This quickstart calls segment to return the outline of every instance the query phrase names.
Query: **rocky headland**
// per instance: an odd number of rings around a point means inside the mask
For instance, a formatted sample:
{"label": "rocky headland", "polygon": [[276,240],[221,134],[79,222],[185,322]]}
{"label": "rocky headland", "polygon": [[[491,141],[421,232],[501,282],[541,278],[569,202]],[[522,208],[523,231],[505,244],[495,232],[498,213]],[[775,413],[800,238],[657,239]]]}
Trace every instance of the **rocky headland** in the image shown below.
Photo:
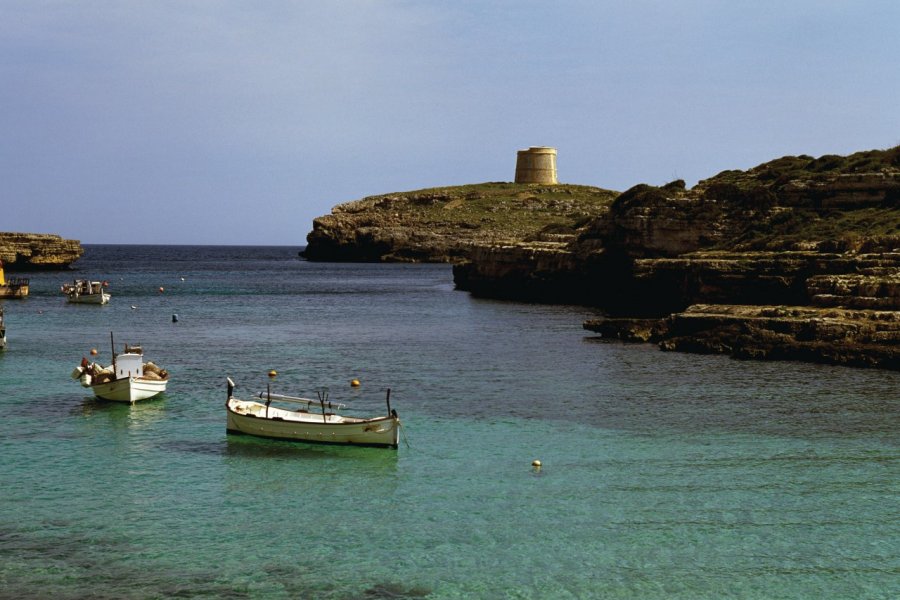
{"label": "rocky headland", "polygon": [[583,304],[599,308],[606,317],[586,322],[583,327],[608,339],[656,343],[664,350],[730,354],[736,358],[792,359],[900,370],[900,147],[841,156],[785,156],[745,171],[728,170],[688,188],[680,179],[662,186],[638,185],[622,193],[588,186],[500,183],[438,188],[370,197],[334,207],[332,214],[315,219],[305,255],[310,260],[452,262],[456,287],[478,296],[528,301]]}
{"label": "rocky headland", "polygon": [[13,271],[49,270],[67,268],[84,254],[84,250],[78,240],[65,239],[57,235],[48,234],[0,232],[0,257],[6,270]]}
{"label": "rocky headland", "polygon": [[567,243],[543,244],[532,242],[479,246],[472,251],[470,260],[453,268],[457,287],[482,296],[585,304],[601,308],[607,317],[586,322],[584,327],[606,338],[657,343],[664,350],[725,353],[738,358],[792,359],[900,370],[900,153],[900,147],[842,156],[784,157],[745,171],[725,171],[688,189],[680,180],[661,187],[638,185],[619,195],[606,213],[586,224]]}
{"label": "rocky headland", "polygon": [[618,193],[594,187],[562,184],[549,186],[509,183],[483,183],[373,196],[335,206],[331,214],[314,219],[303,256],[310,260],[328,261],[378,262],[459,262],[468,259],[474,246],[537,239],[553,239],[572,235],[579,227],[606,211]]}

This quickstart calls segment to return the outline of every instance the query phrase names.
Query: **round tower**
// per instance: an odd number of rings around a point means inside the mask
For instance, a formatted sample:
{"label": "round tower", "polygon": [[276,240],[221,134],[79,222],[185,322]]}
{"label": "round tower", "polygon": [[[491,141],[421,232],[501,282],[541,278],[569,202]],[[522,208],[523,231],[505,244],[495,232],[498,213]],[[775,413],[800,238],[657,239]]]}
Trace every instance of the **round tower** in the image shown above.
{"label": "round tower", "polygon": [[523,183],[557,184],[557,167],[556,163],[557,149],[549,147],[532,147],[526,150],[518,150],[515,177],[515,183]]}

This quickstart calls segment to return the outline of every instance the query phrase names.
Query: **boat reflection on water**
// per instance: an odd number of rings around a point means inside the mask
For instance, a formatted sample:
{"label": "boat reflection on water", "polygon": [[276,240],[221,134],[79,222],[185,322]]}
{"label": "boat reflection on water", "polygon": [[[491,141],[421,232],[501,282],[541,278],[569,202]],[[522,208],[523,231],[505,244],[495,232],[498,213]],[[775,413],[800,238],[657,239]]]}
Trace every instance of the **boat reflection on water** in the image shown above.
{"label": "boat reflection on water", "polygon": [[84,396],[77,410],[82,416],[92,418],[105,418],[112,426],[123,427],[133,430],[146,429],[166,417],[165,394],[161,394],[153,403],[139,403],[133,404],[107,401],[91,396]]}
{"label": "boat reflection on water", "polygon": [[285,458],[314,461],[355,461],[372,468],[388,467],[392,470],[396,468],[399,454],[395,452],[372,452],[370,448],[363,446],[320,444],[281,440],[251,436],[242,436],[226,435],[223,455],[230,458],[256,459]]}

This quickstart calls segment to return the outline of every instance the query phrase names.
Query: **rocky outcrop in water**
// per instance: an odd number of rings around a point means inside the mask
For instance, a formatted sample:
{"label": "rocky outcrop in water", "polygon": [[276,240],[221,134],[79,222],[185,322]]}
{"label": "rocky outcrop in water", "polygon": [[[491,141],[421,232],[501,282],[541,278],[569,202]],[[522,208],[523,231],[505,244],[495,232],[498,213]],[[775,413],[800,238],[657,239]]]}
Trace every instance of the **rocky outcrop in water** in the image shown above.
{"label": "rocky outcrop in water", "polygon": [[742,359],[795,360],[841,365],[900,369],[900,312],[788,306],[709,305],[698,304],[664,319],[600,319],[586,321],[583,327],[609,338],[632,342],[656,342],[664,350],[712,354],[725,354]]}
{"label": "rocky outcrop in water", "polygon": [[4,268],[13,271],[23,271],[67,268],[84,254],[84,250],[78,240],[65,239],[57,235],[47,234],[0,232],[0,258],[3,262]]}
{"label": "rocky outcrop in water", "polygon": [[[900,316],[900,147],[884,151],[861,152],[847,157],[784,157],[745,171],[726,171],[688,190],[680,180],[662,187],[638,185],[618,196],[607,212],[581,227],[568,243],[555,245],[527,243],[483,245],[471,250],[470,260],[453,268],[457,287],[482,296],[556,302],[573,302],[601,307],[610,318],[584,324],[586,328],[613,339],[657,342],[663,349],[705,352],[725,352],[741,358],[786,358],[898,369],[896,324]],[[774,309],[790,311],[791,317],[772,317]]]}

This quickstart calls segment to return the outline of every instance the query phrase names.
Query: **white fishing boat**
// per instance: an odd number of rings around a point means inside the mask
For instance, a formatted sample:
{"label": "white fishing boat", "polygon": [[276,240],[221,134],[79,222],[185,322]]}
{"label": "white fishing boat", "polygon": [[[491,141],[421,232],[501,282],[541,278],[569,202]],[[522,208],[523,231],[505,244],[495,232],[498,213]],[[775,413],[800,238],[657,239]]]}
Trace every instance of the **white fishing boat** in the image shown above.
{"label": "white fishing boat", "polygon": [[0,350],[5,350],[7,345],[6,334],[6,330],[4,316],[3,308],[4,307],[0,306]]}
{"label": "white fishing boat", "polygon": [[142,347],[126,345],[123,353],[113,355],[112,364],[106,367],[83,359],[81,365],[73,371],[72,377],[81,381],[82,386],[91,388],[96,397],[106,400],[131,403],[151,398],[165,391],[169,377],[168,372],[151,362],[144,362]]}
{"label": "white fishing boat", "polygon": [[[401,423],[396,411],[390,408],[390,390],[387,391],[387,415],[367,418],[338,415],[335,411],[345,406],[330,402],[326,388],[317,392],[317,399],[311,399],[274,394],[269,391],[260,393],[257,399],[243,400],[233,396],[235,383],[228,377],[228,391],[226,403],[227,422],[226,431],[231,434],[244,434],[267,438],[307,442],[397,448]],[[289,409],[284,404],[295,405]]]}
{"label": "white fishing boat", "polygon": [[104,281],[93,281],[81,279],[75,279],[72,284],[67,283],[62,286],[61,290],[67,297],[67,302],[71,303],[92,304],[103,305],[109,302],[111,295],[106,290],[108,283]]}

